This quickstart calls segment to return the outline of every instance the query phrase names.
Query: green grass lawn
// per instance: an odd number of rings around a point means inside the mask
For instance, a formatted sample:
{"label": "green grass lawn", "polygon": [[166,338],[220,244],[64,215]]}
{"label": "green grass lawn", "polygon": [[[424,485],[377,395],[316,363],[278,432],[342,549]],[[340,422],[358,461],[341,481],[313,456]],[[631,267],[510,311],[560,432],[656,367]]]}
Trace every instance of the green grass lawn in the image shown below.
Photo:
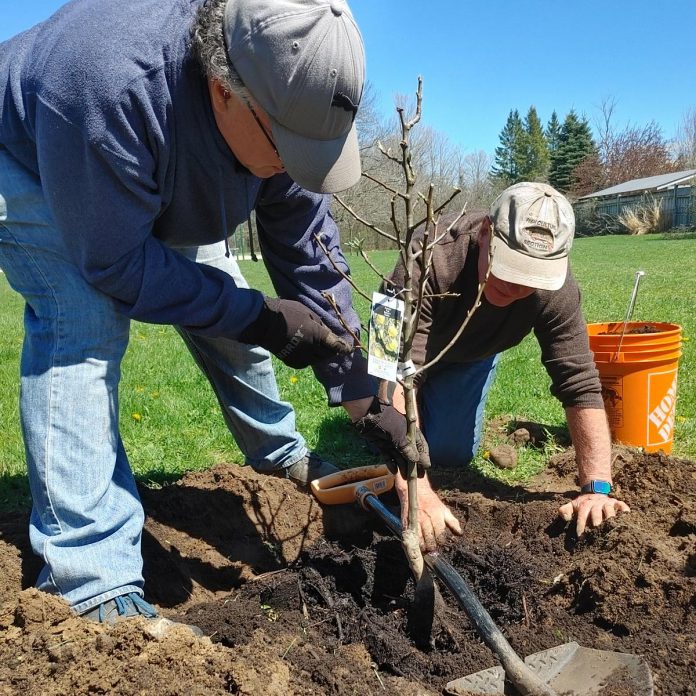
{"label": "green grass lawn", "polygon": [[[204,468],[221,461],[242,463],[242,456],[223,424],[214,395],[172,328],[134,323],[124,365],[120,397],[121,432],[134,470],[141,479],[156,485],[177,477],[188,470]],[[576,240],[571,261],[583,291],[583,304],[587,321],[622,321],[633,285],[636,270],[645,270],[634,315],[637,320],[674,322],[683,326],[684,352],[680,365],[675,445],[673,455],[696,459],[696,312],[696,239],[688,236],[672,237],[653,235],[642,237],[605,237]],[[18,419],[18,369],[22,335],[22,302],[0,274],[0,507],[23,505],[28,501],[24,459]],[[298,426],[312,448],[345,466],[371,461],[364,447],[351,430],[342,409],[327,409],[324,393],[310,370],[296,371],[276,362],[278,380],[282,395],[296,407]],[[562,408],[549,393],[549,380],[539,360],[539,349],[534,338],[530,337],[504,355],[488,402],[487,417],[504,416],[532,420],[554,427],[565,425]],[[524,479],[542,468],[546,457],[554,448],[552,443],[545,453],[525,452],[516,471],[501,473],[481,457],[474,464],[485,473],[511,481]],[[262,263],[242,262],[241,267],[251,286],[270,293],[270,284]],[[379,283],[360,258],[349,256],[354,276],[361,288],[371,292]],[[386,272],[395,261],[395,252],[375,252],[371,260]],[[366,302],[357,297],[356,306],[364,318],[368,310]]]}

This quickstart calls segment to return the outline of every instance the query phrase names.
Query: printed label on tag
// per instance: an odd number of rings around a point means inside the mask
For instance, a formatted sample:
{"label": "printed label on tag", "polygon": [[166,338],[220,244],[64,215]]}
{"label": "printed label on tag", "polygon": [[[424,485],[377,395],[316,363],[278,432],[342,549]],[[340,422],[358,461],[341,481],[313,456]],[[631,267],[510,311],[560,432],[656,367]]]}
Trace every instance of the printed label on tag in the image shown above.
{"label": "printed label on tag", "polygon": [[397,368],[399,357],[404,305],[402,300],[373,292],[369,328],[368,373],[377,377],[393,382],[397,381]]}

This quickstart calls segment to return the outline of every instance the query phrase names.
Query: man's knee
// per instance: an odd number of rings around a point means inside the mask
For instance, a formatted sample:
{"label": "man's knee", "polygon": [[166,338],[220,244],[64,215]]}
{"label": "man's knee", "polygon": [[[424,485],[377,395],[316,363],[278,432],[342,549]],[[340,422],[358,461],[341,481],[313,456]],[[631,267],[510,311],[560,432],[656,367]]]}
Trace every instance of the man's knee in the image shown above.
{"label": "man's knee", "polygon": [[471,462],[474,456],[472,443],[459,443],[448,441],[443,441],[439,438],[428,439],[429,450],[432,466],[442,468],[455,468],[468,466]]}

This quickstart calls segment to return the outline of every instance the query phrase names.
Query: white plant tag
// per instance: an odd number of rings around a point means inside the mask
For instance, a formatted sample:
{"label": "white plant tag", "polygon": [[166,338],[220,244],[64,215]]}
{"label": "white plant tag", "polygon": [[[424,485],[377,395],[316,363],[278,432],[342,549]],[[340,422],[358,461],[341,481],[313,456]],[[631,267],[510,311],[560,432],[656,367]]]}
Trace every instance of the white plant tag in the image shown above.
{"label": "white plant tag", "polygon": [[369,331],[368,374],[393,382],[397,381],[397,366],[399,361],[400,343],[403,320],[404,303],[399,299],[375,292],[372,297],[372,303],[370,316]]}
{"label": "white plant tag", "polygon": [[409,360],[405,362],[398,362],[398,369],[397,374],[400,380],[401,379],[408,377],[416,373],[416,368],[412,360]]}

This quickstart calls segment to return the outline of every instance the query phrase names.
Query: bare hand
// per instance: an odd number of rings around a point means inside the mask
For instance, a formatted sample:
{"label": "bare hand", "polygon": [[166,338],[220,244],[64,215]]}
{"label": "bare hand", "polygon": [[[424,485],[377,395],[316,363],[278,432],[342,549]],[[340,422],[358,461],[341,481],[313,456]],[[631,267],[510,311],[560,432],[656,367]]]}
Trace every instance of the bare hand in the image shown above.
{"label": "bare hand", "polygon": [[561,506],[558,512],[560,517],[569,523],[575,516],[577,520],[576,525],[577,536],[582,536],[587,526],[598,527],[607,519],[615,517],[618,512],[630,512],[629,506],[624,502],[603,494],[590,494],[581,495],[572,501]]}
{"label": "bare hand", "polygon": [[[463,532],[460,523],[448,507],[440,499],[432,489],[427,477],[417,478],[419,543],[423,551],[435,551],[438,544],[442,544],[446,539],[448,531],[461,536]],[[407,483],[401,475],[397,474],[395,481],[395,486],[401,505],[401,519],[403,528],[408,527],[408,500]]]}

